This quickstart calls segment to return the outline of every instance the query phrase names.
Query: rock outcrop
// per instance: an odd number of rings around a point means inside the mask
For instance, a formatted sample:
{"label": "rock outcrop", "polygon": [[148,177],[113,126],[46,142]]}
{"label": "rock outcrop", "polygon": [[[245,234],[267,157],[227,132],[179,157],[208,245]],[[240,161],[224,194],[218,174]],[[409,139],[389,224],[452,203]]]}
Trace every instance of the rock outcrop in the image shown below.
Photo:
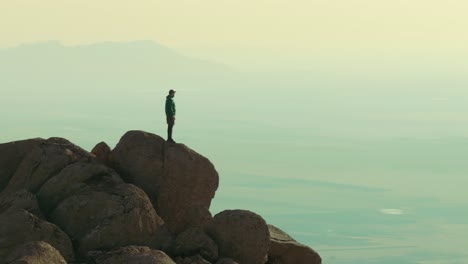
{"label": "rock outcrop", "polygon": [[312,249],[299,243],[277,228],[267,224],[261,216],[247,210],[226,210],[212,217],[209,208],[219,184],[219,176],[212,163],[206,158],[182,144],[166,143],[164,139],[154,134],[141,131],[128,131],[112,151],[105,142],[98,143],[91,153],[62,138],[32,139],[0,144],[0,263],[75,263],[118,264],[122,263],[189,264],[210,264],[321,263],[320,256]]}

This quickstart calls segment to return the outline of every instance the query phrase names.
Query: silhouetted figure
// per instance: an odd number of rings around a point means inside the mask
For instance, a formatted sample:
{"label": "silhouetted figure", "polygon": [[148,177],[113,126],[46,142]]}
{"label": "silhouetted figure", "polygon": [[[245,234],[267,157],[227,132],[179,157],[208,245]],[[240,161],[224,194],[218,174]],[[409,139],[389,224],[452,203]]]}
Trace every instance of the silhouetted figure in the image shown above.
{"label": "silhouetted figure", "polygon": [[171,89],[169,92],[169,94],[166,98],[165,109],[168,127],[168,135],[167,142],[177,143],[173,140],[172,135],[173,127],[175,123],[175,118],[176,110],[175,103],[173,99],[175,95],[175,91]]}

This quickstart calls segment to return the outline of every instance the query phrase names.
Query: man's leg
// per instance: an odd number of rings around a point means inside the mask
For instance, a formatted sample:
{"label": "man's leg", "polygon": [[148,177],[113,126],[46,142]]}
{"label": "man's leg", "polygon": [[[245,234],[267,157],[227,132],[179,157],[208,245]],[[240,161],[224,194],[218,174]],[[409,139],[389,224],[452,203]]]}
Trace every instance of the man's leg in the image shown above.
{"label": "man's leg", "polygon": [[167,141],[170,142],[174,143],[176,142],[172,139],[172,135],[173,127],[175,123],[175,117],[173,116],[169,116],[167,117],[168,131],[168,137]]}
{"label": "man's leg", "polygon": [[168,124],[168,141],[172,140],[172,136],[173,124]]}

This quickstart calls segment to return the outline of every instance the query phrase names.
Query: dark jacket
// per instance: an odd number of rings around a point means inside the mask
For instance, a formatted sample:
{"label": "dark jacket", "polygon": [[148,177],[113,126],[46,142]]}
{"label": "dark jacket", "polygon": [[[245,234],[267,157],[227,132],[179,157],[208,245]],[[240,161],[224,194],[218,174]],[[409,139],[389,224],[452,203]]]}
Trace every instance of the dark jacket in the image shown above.
{"label": "dark jacket", "polygon": [[168,95],[166,98],[165,108],[166,116],[175,116],[176,114],[176,110],[175,103],[173,99],[174,96]]}

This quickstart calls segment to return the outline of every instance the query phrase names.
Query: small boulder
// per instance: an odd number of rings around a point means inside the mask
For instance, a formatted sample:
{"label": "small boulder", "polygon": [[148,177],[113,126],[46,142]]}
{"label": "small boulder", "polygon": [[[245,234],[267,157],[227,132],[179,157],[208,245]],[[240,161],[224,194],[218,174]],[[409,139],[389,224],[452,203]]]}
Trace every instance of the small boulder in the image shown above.
{"label": "small boulder", "polygon": [[268,227],[264,219],[255,213],[245,210],[226,210],[216,214],[207,229],[208,234],[212,237],[217,244],[219,249],[219,256],[229,258],[243,264],[260,264],[266,262],[270,241]]}
{"label": "small boulder", "polygon": [[34,241],[22,245],[18,247],[10,254],[6,257],[5,262],[11,264],[65,264],[67,263],[58,250],[52,246],[48,243],[43,241]]}
{"label": "small boulder", "polygon": [[275,264],[279,263],[284,264],[319,264],[322,262],[320,257],[318,253],[311,248],[300,243],[295,240],[283,231],[280,229],[272,225],[268,225],[270,236],[271,243],[268,255],[268,263]]}
{"label": "small boulder", "polygon": [[218,248],[215,242],[200,228],[191,228],[184,231],[177,236],[175,240],[175,247],[174,251],[175,255],[180,256],[191,256],[199,254],[205,259],[209,261],[214,261],[218,259]]}
{"label": "small boulder", "polygon": [[157,250],[153,250],[148,247],[138,246],[128,246],[106,252],[92,252],[93,257],[96,264],[175,264],[175,262],[167,255],[162,251]]}
{"label": "small boulder", "polygon": [[100,142],[92,149],[91,153],[95,155],[97,159],[101,161],[104,164],[108,164],[109,158],[109,156],[111,152],[111,148],[104,142]]}

